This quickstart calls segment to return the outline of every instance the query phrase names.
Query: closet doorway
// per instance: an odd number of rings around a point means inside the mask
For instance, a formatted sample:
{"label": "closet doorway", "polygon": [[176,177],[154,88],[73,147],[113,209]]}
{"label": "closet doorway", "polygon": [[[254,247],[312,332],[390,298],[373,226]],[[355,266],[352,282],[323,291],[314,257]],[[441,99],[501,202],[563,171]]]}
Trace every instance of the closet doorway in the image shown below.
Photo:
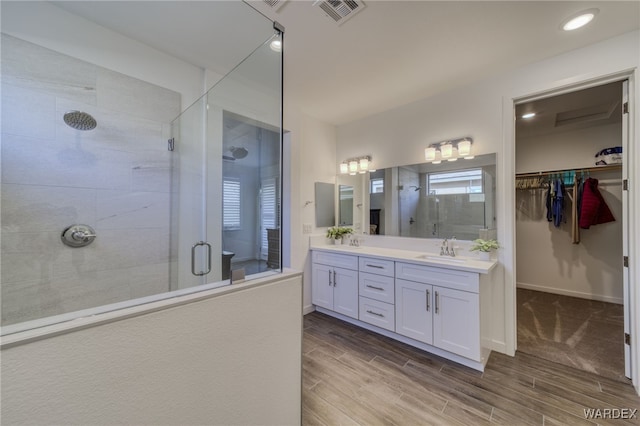
{"label": "closet doorway", "polygon": [[516,121],[516,249],[517,347],[519,351],[604,376],[623,381],[629,376],[629,345],[625,344],[625,335],[628,331],[628,269],[623,266],[623,257],[627,255],[626,226],[627,202],[623,184],[626,168],[620,148],[626,148],[627,123],[624,108],[626,101],[627,81],[618,81],[520,103],[515,105]]}

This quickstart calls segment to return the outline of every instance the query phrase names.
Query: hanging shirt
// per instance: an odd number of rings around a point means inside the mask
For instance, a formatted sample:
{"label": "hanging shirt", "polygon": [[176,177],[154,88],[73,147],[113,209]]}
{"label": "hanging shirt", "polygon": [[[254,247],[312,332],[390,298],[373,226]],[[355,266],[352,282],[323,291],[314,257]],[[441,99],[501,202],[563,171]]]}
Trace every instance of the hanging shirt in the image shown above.
{"label": "hanging shirt", "polygon": [[552,188],[553,184],[551,180],[549,182],[546,194],[546,210],[547,208],[546,214],[547,220],[550,222],[554,221],[553,220],[552,193]]}
{"label": "hanging shirt", "polygon": [[560,227],[563,219],[564,213],[564,185],[561,179],[556,179],[555,184],[555,196],[553,200],[553,221],[555,227]]}
{"label": "hanging shirt", "polygon": [[598,185],[598,179],[588,178],[585,182],[583,191],[579,223],[580,227],[587,230],[591,225],[595,225],[615,221],[614,217],[597,187]]}

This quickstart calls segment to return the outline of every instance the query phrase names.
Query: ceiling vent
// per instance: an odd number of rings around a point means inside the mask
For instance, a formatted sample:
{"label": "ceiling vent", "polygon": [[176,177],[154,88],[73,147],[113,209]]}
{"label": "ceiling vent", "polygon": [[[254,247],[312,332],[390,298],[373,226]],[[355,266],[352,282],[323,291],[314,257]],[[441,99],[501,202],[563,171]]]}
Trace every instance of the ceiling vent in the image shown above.
{"label": "ceiling vent", "polygon": [[313,3],[314,6],[318,6],[326,16],[339,25],[340,25],[352,17],[357,13],[366,7],[363,2],[359,0],[318,0]]}
{"label": "ceiling vent", "polygon": [[263,0],[264,3],[269,6],[269,8],[275,11],[278,11],[287,0]]}

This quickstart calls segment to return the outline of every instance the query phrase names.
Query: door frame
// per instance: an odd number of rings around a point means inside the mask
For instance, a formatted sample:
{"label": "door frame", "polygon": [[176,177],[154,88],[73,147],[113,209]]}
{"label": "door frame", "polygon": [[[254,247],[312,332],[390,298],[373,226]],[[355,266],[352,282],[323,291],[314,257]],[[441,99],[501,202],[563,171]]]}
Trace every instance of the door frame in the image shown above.
{"label": "door frame", "polygon": [[629,230],[628,247],[622,250],[629,255],[629,268],[624,272],[628,274],[629,290],[629,311],[631,346],[630,350],[631,378],[636,391],[640,394],[640,375],[638,369],[640,365],[640,311],[640,291],[636,289],[636,283],[640,283],[640,269],[635,266],[640,264],[640,221],[636,212],[640,212],[640,197],[634,191],[635,183],[640,181],[640,169],[633,166],[640,163],[640,149],[638,149],[636,126],[640,119],[636,106],[640,104],[640,96],[636,85],[639,80],[638,68],[610,74],[589,77],[579,76],[574,81],[557,83],[550,82],[548,86],[527,92],[503,97],[503,142],[502,158],[498,158],[498,165],[502,168],[501,179],[504,185],[504,234],[506,245],[512,247],[512,251],[503,253],[505,289],[505,317],[508,321],[505,325],[505,340],[507,353],[513,356],[517,347],[516,261],[515,180],[515,106],[524,102],[568,93],[617,81],[628,80],[629,96],[628,139],[622,151],[626,153],[627,163],[627,178],[630,182],[628,194],[628,205],[622,209],[627,213],[626,221]]}

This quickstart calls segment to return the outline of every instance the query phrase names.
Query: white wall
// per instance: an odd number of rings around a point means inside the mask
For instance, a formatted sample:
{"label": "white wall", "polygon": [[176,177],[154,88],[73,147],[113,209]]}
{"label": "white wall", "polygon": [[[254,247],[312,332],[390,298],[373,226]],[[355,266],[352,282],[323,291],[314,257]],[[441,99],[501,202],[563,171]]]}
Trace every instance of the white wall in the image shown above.
{"label": "white wall", "polygon": [[[570,196],[566,197],[565,210],[568,220],[558,228],[546,220],[545,190],[517,190],[516,195],[516,215],[517,283],[520,287],[584,298],[619,303],[623,302],[622,233],[622,188],[621,171],[591,173],[592,177],[599,180],[599,189],[617,221],[593,226],[589,229],[580,231],[581,239],[580,244],[573,244],[571,237],[571,206],[573,202]],[[516,172],[555,170],[576,167],[593,167],[595,154],[605,147],[620,146],[622,142],[622,124],[612,124],[553,134],[516,139]]]}
{"label": "white wall", "polygon": [[493,337],[494,348],[509,353],[515,350],[514,271],[512,267],[515,248],[512,232],[514,213],[512,197],[504,188],[513,188],[513,175],[505,175],[506,166],[514,167],[513,151],[505,152],[504,145],[512,136],[503,120],[504,108],[512,99],[578,83],[585,80],[633,69],[639,65],[639,35],[636,31],[511,71],[474,84],[462,87],[398,108],[341,126],[337,130],[337,158],[346,158],[366,152],[371,154],[376,167],[380,168],[403,164],[414,164],[423,158],[423,148],[433,142],[469,135],[474,139],[473,149],[476,154],[497,153],[497,215],[498,237],[503,247],[499,252],[499,259],[504,267],[503,275],[497,274],[499,281],[494,302]]}
{"label": "white wall", "polygon": [[[204,70],[107,29],[92,22],[69,13],[47,2],[32,2],[2,2],[2,32],[108,69],[122,73],[177,92],[182,95],[182,111],[203,94]],[[210,74],[209,79],[215,79]]]}
{"label": "white wall", "polygon": [[2,349],[2,374],[1,415],[3,424],[74,424],[233,425],[295,425],[301,422],[301,365],[302,319],[300,312],[301,276],[291,275],[267,279],[261,284],[241,284],[211,291],[212,295],[194,295],[172,300],[164,309],[88,328],[82,328],[54,337]]}
{"label": "white wall", "polygon": [[[315,207],[314,182],[336,183],[337,163],[335,151],[335,127],[307,115],[293,104],[287,104],[285,99],[284,120],[284,128],[290,132],[291,142],[291,160],[292,164],[290,180],[291,184],[291,268],[304,271],[304,292],[303,304],[305,313],[312,311],[311,296],[311,265],[309,253],[309,236],[315,234],[325,234],[327,227],[318,228],[315,224]],[[303,225],[309,225],[311,229],[310,235],[303,233]]]}
{"label": "white wall", "polygon": [[[2,323],[7,325],[169,291],[169,258],[171,154],[166,148],[171,120],[180,113],[180,94],[3,34],[2,39],[2,234]],[[86,224],[94,228],[98,236],[90,246],[72,249],[60,243],[62,230],[74,224]],[[98,127],[89,131],[74,130],[64,123],[63,114],[73,110],[86,111],[96,119]]]}

